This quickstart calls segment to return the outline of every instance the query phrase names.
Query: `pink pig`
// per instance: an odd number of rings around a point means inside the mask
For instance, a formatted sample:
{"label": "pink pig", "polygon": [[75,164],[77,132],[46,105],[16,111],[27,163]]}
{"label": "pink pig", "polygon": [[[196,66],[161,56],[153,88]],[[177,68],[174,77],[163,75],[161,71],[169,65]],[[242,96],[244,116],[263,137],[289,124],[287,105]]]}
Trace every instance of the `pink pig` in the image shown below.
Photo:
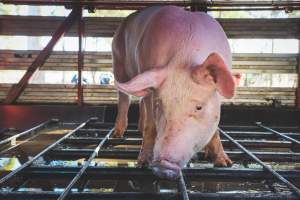
{"label": "pink pig", "polygon": [[157,176],[173,179],[177,178],[181,169],[190,159],[196,153],[205,147],[217,166],[229,166],[233,163],[224,152],[217,129],[220,118],[220,108],[223,97],[230,98],[234,95],[236,80],[240,75],[232,75],[230,71],[231,65],[231,53],[227,38],[222,28],[216,20],[204,13],[186,11],[182,8],[173,6],[153,7],[132,14],[125,19],[115,34],[112,47],[113,55],[113,67],[115,79],[115,84],[119,91],[118,115],[115,124],[114,137],[122,137],[127,127],[127,117],[130,100],[128,95],[141,96],[140,107],[139,129],[143,134],[143,142],[138,162],[140,166],[150,165]]}

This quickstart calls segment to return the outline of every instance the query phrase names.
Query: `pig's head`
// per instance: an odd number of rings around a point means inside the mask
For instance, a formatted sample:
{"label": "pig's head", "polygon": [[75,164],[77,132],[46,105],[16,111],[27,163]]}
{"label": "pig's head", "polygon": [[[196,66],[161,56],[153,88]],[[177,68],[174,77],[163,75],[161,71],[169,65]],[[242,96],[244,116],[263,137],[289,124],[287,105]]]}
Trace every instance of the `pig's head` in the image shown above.
{"label": "pig's head", "polygon": [[207,145],[215,132],[219,123],[220,115],[221,96],[226,98],[230,98],[234,95],[235,85],[235,79],[221,57],[217,53],[213,53],[201,64],[190,67],[171,67],[155,68],[140,74],[128,82],[124,83],[116,83],[117,87],[126,93],[138,96],[152,95],[153,105],[153,113],[157,134],[154,147],[153,154],[152,168],[155,174],[161,177],[173,178],[177,177],[181,169],[190,159],[193,155]]}

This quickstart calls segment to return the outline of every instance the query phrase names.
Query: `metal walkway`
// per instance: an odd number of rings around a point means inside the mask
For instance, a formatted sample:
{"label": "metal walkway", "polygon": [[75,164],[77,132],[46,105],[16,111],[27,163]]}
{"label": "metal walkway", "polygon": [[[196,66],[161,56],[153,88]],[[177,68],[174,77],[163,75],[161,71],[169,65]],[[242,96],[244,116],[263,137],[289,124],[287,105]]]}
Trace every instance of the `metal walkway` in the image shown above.
{"label": "metal walkway", "polygon": [[[234,163],[233,168],[213,168],[203,152],[196,154],[186,168],[182,170],[180,178],[176,181],[171,181],[159,179],[152,174],[151,170],[136,168],[136,160],[142,140],[141,135],[137,130],[135,125],[130,125],[123,139],[110,138],[113,131],[113,124],[97,122],[97,118],[92,118],[80,124],[68,124],[53,119],[13,136],[7,138],[0,142],[0,160],[7,159],[11,163],[1,166],[0,193],[0,199],[81,199],[185,199],[300,199],[300,135],[298,127],[270,127],[258,122],[251,126],[221,126],[219,130],[225,150]],[[40,137],[49,142],[43,145]],[[66,131],[59,134],[51,131]],[[37,149],[32,145],[38,145]]]}

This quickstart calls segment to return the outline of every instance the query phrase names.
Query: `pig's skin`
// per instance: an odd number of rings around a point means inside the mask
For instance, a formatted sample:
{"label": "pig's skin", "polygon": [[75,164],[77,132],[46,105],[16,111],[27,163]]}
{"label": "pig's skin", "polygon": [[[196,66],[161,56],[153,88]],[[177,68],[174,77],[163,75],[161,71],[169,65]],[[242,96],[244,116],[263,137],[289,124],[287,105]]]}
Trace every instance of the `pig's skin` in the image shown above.
{"label": "pig's skin", "polygon": [[221,95],[230,98],[234,95],[234,80],[229,71],[231,64],[231,53],[226,36],[220,25],[212,18],[204,13],[192,13],[174,6],[165,7],[152,7],[137,13],[131,14],[121,25],[114,36],[112,49],[113,53],[113,67],[115,78],[115,82],[119,90],[118,114],[116,119],[114,137],[121,137],[127,126],[127,116],[129,104],[129,94],[143,97],[140,104],[141,114],[139,122],[139,128],[143,133],[143,144],[139,159],[139,165],[152,164],[154,172],[160,176],[170,178],[176,177],[181,167],[185,165],[194,153],[202,149],[208,144],[208,151],[215,160],[215,164],[225,166],[232,163],[223,150],[219,137],[212,137],[216,132],[220,116]]}

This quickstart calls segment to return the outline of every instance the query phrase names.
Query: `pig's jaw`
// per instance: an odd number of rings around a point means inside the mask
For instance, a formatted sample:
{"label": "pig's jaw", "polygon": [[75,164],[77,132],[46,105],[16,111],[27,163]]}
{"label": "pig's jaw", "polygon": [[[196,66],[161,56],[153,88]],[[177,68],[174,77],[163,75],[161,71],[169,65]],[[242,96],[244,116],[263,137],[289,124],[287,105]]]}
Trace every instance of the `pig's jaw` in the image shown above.
{"label": "pig's jaw", "polygon": [[170,161],[166,159],[160,159],[162,160],[157,160],[152,162],[151,168],[152,168],[154,174],[162,178],[174,179],[178,178],[178,177],[180,173],[181,167],[176,163]]}

